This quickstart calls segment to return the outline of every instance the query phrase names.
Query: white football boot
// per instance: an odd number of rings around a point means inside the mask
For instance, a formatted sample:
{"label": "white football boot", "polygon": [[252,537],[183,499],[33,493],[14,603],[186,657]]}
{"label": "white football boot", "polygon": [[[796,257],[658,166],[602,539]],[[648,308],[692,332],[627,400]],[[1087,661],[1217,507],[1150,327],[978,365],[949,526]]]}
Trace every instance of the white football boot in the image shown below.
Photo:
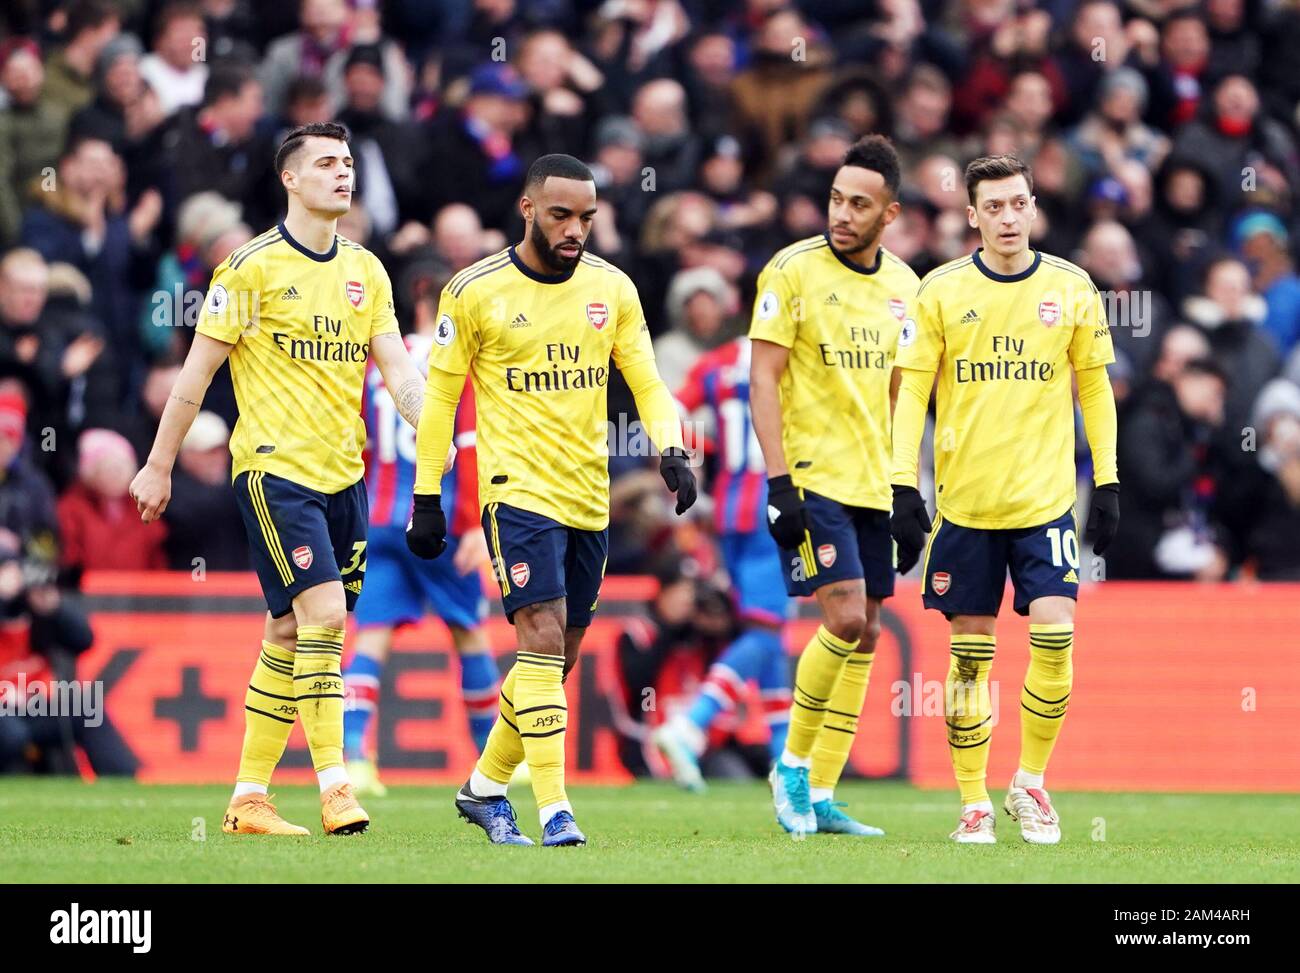
{"label": "white football boot", "polygon": [[1004,800],[1004,810],[1019,823],[1023,840],[1029,843],[1051,845],[1058,844],[1061,839],[1059,819],[1044,788],[1025,788],[1017,786],[1014,776]]}
{"label": "white football boot", "polygon": [[995,828],[995,816],[992,812],[976,809],[963,814],[955,831],[951,833],[950,838],[958,843],[991,844],[996,843]]}

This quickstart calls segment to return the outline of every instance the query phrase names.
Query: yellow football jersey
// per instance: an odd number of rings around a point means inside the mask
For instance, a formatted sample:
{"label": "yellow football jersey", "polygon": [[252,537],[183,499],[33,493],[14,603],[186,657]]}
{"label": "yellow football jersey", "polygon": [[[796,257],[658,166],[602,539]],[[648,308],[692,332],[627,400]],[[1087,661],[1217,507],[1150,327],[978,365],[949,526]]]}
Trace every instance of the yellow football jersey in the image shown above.
{"label": "yellow football jersey", "polygon": [[[1075,501],[1074,414],[1071,371],[1098,367],[1115,361],[1102,297],[1086,273],[1068,261],[1036,251],[1030,268],[1017,275],[999,275],[988,269],[977,252],[932,270],[923,281],[899,341],[897,366],[938,374],[935,449],[937,507],[946,519],[966,527],[1005,529],[1039,526],[1067,512]],[[907,475],[895,468],[894,482],[907,483]]]}
{"label": "yellow football jersey", "polygon": [[549,517],[562,524],[582,530],[602,530],[609,524],[608,431],[607,391],[611,357],[620,370],[654,358],[651,340],[635,286],[623,272],[595,255],[584,254],[570,276],[543,277],[530,270],[510,247],[465,269],[448,283],[441,296],[429,366],[456,376],[472,372],[476,407],[479,504],[503,503]]}
{"label": "yellow football jersey", "polygon": [[389,279],[378,258],[357,244],[337,235],[330,253],[320,255],[300,245],[280,224],[235,251],[216,269],[197,326],[197,332],[234,345],[229,361],[240,416],[230,440],[233,476],[248,470],[263,471],[330,495],[350,487],[365,474],[362,452],[366,437],[361,409],[370,338],[398,330]]}
{"label": "yellow football jersey", "polygon": [[783,418],[783,446],[793,483],[847,505],[887,510],[891,507],[890,470],[891,424],[889,388],[898,337],[906,311],[918,288],[918,276],[899,258],[881,247],[875,267],[866,270],[843,259],[822,235],[800,241],[777,253],[760,274],[749,336],[791,349],[780,387]]}

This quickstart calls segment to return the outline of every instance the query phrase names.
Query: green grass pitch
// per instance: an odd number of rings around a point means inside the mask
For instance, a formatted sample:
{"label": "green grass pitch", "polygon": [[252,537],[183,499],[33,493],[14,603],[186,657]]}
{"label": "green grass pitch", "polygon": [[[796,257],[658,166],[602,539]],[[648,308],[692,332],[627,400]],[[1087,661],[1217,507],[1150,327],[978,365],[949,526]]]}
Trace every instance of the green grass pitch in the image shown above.
{"label": "green grass pitch", "polygon": [[[393,788],[388,798],[365,801],[374,823],[366,836],[324,838],[314,789],[279,788],[277,805],[286,819],[312,828],[312,838],[235,838],[219,831],[229,789],[8,777],[0,786],[0,875],[5,882],[81,883],[250,882],[723,882],[1300,882],[1300,795],[1204,795],[1073,793],[1053,794],[1064,824],[1064,841],[1054,849],[1025,845],[1011,819],[999,810],[997,846],[955,846],[945,838],[956,821],[955,795],[893,783],[848,783],[837,792],[853,814],[888,831],[883,840],[814,835],[798,842],[777,829],[764,783],[717,784],[702,798],[654,782],[622,788],[572,788],[571,797],[591,844],[581,849],[496,848],[454,814],[451,788]],[[519,794],[516,802],[524,832],[540,838],[531,795]]]}

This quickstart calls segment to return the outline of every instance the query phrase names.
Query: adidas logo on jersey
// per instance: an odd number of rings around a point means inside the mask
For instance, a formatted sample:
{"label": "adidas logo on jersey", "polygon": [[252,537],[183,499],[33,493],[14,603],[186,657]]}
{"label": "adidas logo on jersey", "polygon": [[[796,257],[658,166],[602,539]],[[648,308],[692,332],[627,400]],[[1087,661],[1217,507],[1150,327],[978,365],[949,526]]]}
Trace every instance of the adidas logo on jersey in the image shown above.
{"label": "adidas logo on jersey", "polygon": [[980,322],[980,317],[976,311],[970,308],[960,320],[959,324],[972,324]]}
{"label": "adidas logo on jersey", "polygon": [[1063,582],[1066,583],[1079,584],[1079,580],[1077,573],[1074,569],[1070,569],[1063,578]]}
{"label": "adidas logo on jersey", "polygon": [[526,327],[530,325],[530,323],[524,314],[520,313],[511,321],[510,328]]}
{"label": "adidas logo on jersey", "polygon": [[833,291],[826,299],[824,303],[827,306],[840,306],[840,303],[836,294]]}
{"label": "adidas logo on jersey", "polygon": [[292,285],[280,295],[282,300],[300,300],[301,296],[294,285]]}

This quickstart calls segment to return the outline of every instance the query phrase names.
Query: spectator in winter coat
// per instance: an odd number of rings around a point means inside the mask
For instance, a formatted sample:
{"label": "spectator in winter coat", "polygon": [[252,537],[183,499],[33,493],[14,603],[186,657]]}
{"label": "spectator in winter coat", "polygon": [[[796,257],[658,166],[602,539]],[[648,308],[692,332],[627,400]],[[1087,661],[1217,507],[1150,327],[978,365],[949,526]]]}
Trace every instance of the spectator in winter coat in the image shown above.
{"label": "spectator in winter coat", "polygon": [[128,441],[119,434],[105,429],[89,429],[79,439],[78,480],[58,501],[59,522],[62,536],[61,565],[70,579],[78,580],[85,570],[162,570],[168,566],[164,546],[167,531],[163,521],[142,523],[135,504],[128,495],[128,487],[139,465]]}

